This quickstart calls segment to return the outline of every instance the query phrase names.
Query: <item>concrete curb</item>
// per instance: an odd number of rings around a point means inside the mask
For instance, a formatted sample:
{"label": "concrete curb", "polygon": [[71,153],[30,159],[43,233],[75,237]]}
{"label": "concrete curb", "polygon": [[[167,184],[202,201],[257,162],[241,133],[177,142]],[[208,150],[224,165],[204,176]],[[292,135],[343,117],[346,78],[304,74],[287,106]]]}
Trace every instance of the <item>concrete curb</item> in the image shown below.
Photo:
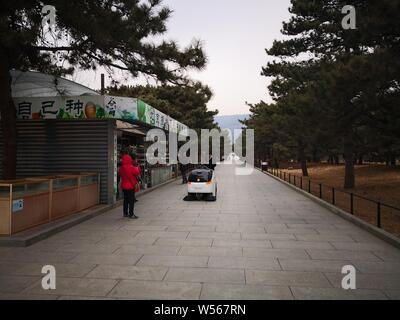
{"label": "concrete curb", "polygon": [[400,249],[400,238],[397,237],[364,221],[357,217],[352,215],[341,209],[305,191],[300,189],[289,183],[267,172],[261,170],[256,168],[261,172],[278,181],[308,198],[340,217],[354,224],[367,231],[390,244]]}
{"label": "concrete curb", "polygon": [[[0,247],[27,247],[52,236],[75,226],[81,223],[103,214],[111,210],[120,207],[123,203],[122,199],[115,204],[111,205],[99,205],[76,214],[44,225],[41,225],[32,229],[15,234],[15,235],[6,237],[0,236]],[[180,178],[175,178],[157,186],[142,191],[137,194],[137,198],[139,198],[174,182]]]}

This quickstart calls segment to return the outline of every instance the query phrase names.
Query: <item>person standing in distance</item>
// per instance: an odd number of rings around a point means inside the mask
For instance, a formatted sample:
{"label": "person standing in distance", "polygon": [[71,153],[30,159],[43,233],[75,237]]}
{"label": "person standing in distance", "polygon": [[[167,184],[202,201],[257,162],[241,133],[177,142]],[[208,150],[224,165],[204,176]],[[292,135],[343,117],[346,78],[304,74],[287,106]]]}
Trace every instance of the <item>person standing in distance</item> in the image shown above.
{"label": "person standing in distance", "polygon": [[121,187],[123,191],[124,197],[124,202],[123,209],[124,217],[129,217],[132,219],[139,219],[134,213],[135,193],[138,182],[137,177],[140,176],[140,169],[138,166],[134,166],[132,157],[129,155],[124,155],[122,158],[122,165],[119,172],[121,179]]}

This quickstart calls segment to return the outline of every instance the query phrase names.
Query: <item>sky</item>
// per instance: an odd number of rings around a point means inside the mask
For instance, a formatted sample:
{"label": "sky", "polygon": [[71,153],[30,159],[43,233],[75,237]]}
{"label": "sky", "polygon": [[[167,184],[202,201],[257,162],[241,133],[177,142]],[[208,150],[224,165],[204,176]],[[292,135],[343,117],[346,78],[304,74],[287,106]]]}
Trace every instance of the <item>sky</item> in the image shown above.
{"label": "sky", "polygon": [[[260,74],[261,68],[273,59],[267,56],[265,49],[271,47],[274,40],[283,38],[280,32],[283,21],[287,21],[290,16],[288,9],[290,5],[290,0],[166,0],[162,2],[174,11],[167,25],[168,31],[164,38],[177,41],[181,47],[185,47],[195,39],[201,40],[208,59],[208,64],[205,70],[198,72],[191,72],[190,76],[208,85],[213,89],[214,96],[207,106],[211,110],[219,109],[219,115],[247,114],[249,110],[245,102],[256,103],[262,100],[269,102],[271,101],[267,88],[269,80]],[[75,75],[73,80],[95,89],[100,87],[100,71]],[[135,84],[139,80],[131,79],[128,84]]]}

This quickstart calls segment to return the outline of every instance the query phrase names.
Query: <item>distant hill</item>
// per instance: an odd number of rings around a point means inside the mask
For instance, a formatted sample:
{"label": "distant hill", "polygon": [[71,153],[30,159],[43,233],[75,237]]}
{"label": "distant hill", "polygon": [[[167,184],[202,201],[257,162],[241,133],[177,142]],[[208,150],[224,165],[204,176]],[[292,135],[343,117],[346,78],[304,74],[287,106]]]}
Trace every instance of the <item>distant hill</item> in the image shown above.
{"label": "distant hill", "polygon": [[[243,114],[241,115],[220,116],[215,116],[215,122],[218,123],[219,127],[222,129],[230,129],[232,133],[233,133],[235,129],[242,129],[243,125],[238,121],[243,120],[244,120],[250,116],[247,114]],[[238,138],[238,133],[236,133],[234,139]]]}
{"label": "distant hill", "polygon": [[215,118],[215,122],[223,129],[232,129],[230,130],[236,129],[240,129],[244,126],[238,121],[243,120],[244,120],[250,116],[246,114],[242,115],[238,115],[222,116],[216,116]]}

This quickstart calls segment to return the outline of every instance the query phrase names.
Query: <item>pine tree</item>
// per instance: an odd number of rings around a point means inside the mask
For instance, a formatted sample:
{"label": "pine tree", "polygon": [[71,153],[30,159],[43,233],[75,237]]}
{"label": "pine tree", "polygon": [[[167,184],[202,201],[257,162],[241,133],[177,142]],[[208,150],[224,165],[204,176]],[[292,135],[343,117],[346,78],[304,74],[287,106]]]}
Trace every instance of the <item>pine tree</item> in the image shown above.
{"label": "pine tree", "polygon": [[151,41],[152,37],[159,37],[166,33],[166,23],[171,14],[171,10],[163,5],[161,0],[149,0],[145,2],[138,0],[95,0],[75,1],[53,0],[46,1],[46,5],[52,5],[56,8],[55,24],[50,31],[42,25],[42,12],[43,2],[38,0],[20,0],[3,2],[0,11],[0,98],[2,102],[0,110],[4,146],[3,173],[5,179],[15,178],[16,164],[16,112],[11,95],[10,69],[34,70],[56,74],[72,73],[76,69],[95,69],[99,66],[104,66],[110,70],[117,69],[126,71],[135,77],[141,74],[153,77],[162,83],[189,84],[184,71],[190,68],[201,69],[206,65],[206,58],[199,41],[181,50],[174,41]]}

